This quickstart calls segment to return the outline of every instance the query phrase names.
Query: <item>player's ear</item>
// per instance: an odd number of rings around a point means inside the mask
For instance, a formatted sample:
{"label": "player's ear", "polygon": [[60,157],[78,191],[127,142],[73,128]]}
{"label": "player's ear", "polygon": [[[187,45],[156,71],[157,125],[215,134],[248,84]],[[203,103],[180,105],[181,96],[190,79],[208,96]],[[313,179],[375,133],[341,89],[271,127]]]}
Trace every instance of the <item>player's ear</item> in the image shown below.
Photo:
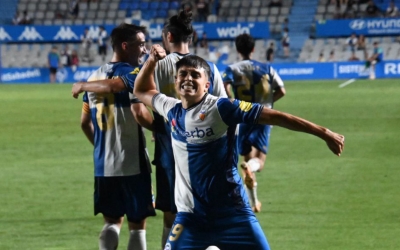
{"label": "player's ear", "polygon": [[128,45],[128,43],[126,42],[122,42],[121,45],[122,50],[126,50]]}
{"label": "player's ear", "polygon": [[208,92],[208,90],[210,86],[210,82],[208,81],[207,80],[205,87],[204,92]]}
{"label": "player's ear", "polygon": [[169,43],[173,43],[174,39],[172,34],[170,33],[172,32],[168,32],[167,35],[167,40]]}

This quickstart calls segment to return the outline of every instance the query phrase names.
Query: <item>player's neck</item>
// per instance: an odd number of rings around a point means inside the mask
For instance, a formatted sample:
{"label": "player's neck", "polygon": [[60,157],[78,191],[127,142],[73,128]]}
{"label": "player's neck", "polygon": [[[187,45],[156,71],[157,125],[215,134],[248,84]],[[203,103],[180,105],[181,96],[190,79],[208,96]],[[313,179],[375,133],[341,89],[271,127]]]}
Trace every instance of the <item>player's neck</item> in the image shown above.
{"label": "player's neck", "polygon": [[128,63],[133,66],[135,67],[140,65],[137,64],[137,62],[131,61],[127,58],[124,58],[120,56],[116,53],[113,53],[113,55],[110,61],[112,63],[121,62]]}
{"label": "player's neck", "polygon": [[176,52],[174,53],[186,54],[190,53],[189,50],[189,44],[187,43],[181,43],[177,44],[171,44],[171,53]]}
{"label": "player's neck", "polygon": [[201,102],[204,97],[205,97],[206,93],[202,94],[204,95],[194,97],[194,96],[187,97],[181,96],[182,106],[185,110],[186,109],[190,108],[196,105]]}

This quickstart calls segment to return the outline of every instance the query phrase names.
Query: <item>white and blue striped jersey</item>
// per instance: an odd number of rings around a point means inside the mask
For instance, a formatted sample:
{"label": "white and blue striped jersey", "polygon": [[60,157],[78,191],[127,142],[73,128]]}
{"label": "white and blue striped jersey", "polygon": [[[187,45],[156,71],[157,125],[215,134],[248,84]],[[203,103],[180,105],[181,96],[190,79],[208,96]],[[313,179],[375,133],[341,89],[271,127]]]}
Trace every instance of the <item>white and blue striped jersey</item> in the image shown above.
{"label": "white and blue striped jersey", "polygon": [[133,87],[133,82],[132,78],[136,78],[139,68],[134,69],[129,63],[116,62],[118,63],[108,63],[102,66],[89,77],[88,81],[100,80],[121,77],[126,86],[126,90],[118,93],[108,94],[98,94],[90,92],[84,92],[83,101],[89,107],[86,111],[90,113],[94,129],[94,156],[95,176],[99,177],[102,176],[108,177],[113,176],[126,176],[135,175],[145,171],[149,171],[148,158],[147,151],[145,147],[144,135],[141,128],[135,120],[130,109],[131,103],[140,102],[132,95]]}
{"label": "white and blue striped jersey", "polygon": [[284,87],[283,81],[277,73],[269,64],[263,63],[253,60],[244,60],[228,66],[222,76],[224,82],[231,83],[235,96],[235,98],[246,101],[259,103],[269,108],[273,108],[273,93],[275,89]]}
{"label": "white and blue striped jersey", "polygon": [[167,120],[171,130],[172,145],[175,161],[175,201],[178,211],[210,216],[228,216],[239,212],[248,213],[249,209],[248,199],[243,187],[241,178],[238,173],[237,166],[238,157],[236,137],[236,124],[245,123],[253,124],[257,123],[263,106],[259,104],[255,104],[242,101],[218,97],[206,94],[200,103],[187,109],[183,108],[180,100],[159,93],[153,97],[152,104],[154,109]]}

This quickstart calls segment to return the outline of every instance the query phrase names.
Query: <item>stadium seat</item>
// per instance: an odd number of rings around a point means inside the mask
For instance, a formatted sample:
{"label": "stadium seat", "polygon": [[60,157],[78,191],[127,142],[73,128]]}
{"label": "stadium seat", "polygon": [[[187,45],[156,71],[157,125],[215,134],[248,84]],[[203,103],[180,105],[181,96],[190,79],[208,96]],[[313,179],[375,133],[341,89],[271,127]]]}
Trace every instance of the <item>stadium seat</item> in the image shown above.
{"label": "stadium seat", "polygon": [[132,2],[130,5],[130,9],[133,10],[138,10],[139,8],[139,3],[137,2]]}
{"label": "stadium seat", "polygon": [[130,5],[128,2],[120,2],[119,4],[119,8],[120,10],[124,10],[129,9]]}
{"label": "stadium seat", "polygon": [[253,17],[258,16],[259,12],[259,9],[254,7],[250,9],[249,15]]}
{"label": "stadium seat", "polygon": [[149,3],[147,2],[141,2],[140,5],[139,4],[141,10],[148,10],[149,8]]}
{"label": "stadium seat", "polygon": [[161,9],[168,10],[169,6],[169,2],[165,1],[164,1],[160,3],[159,8]]}
{"label": "stadium seat", "polygon": [[167,18],[167,14],[168,15],[166,10],[158,10],[157,13],[157,17],[160,18]]}
{"label": "stadium seat", "polygon": [[174,1],[170,3],[169,8],[171,9],[178,10],[180,8],[180,4],[176,1]]}
{"label": "stadium seat", "polygon": [[159,7],[159,2],[151,2],[149,8],[152,10],[157,10]]}

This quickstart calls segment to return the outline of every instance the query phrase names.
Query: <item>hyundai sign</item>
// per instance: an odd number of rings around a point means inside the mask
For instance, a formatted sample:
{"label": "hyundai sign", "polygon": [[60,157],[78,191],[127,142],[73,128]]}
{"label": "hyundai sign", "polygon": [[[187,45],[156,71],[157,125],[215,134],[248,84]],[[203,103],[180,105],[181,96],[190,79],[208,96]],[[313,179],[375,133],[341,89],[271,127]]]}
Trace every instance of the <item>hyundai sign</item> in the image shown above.
{"label": "hyundai sign", "polygon": [[400,18],[389,18],[381,19],[377,19],[365,19],[343,20],[335,20],[319,21],[316,26],[316,37],[321,37],[349,36],[353,33],[372,36],[377,35],[400,35]]}

